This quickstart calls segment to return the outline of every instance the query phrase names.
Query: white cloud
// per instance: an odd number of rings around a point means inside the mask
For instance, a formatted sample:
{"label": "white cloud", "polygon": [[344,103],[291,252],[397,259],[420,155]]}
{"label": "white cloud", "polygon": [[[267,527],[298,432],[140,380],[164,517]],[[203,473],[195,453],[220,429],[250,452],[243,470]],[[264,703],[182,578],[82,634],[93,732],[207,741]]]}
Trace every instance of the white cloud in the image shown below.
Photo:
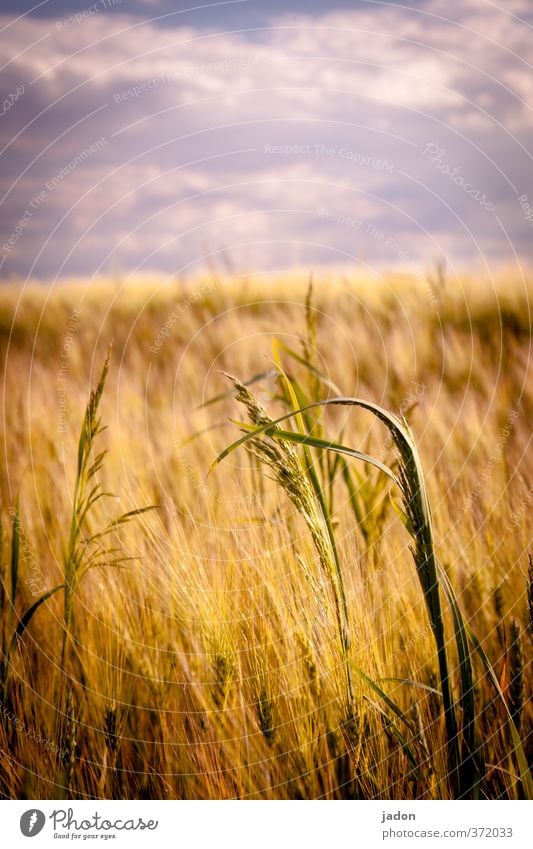
{"label": "white cloud", "polygon": [[[314,16],[281,16],[256,33],[216,33],[193,27],[161,27],[109,11],[62,30],[51,20],[26,18],[10,27],[0,46],[0,64],[9,63],[4,74],[8,93],[23,83],[25,94],[0,120],[0,143],[7,144],[10,179],[3,178],[2,230],[9,235],[45,182],[96,138],[104,135],[107,144],[77,168],[45,200],[5,260],[3,270],[26,273],[63,216],[36,266],[40,274],[53,274],[81,236],[91,251],[74,248],[68,270],[87,273],[109,253],[125,268],[176,235],[175,253],[162,248],[164,269],[203,256],[206,238],[228,247],[253,240],[265,245],[235,250],[234,263],[306,261],[305,243],[313,263],[332,261],[333,254],[365,252],[374,262],[387,261],[386,237],[400,234],[405,253],[421,262],[446,252],[451,262],[462,264],[481,253],[504,260],[500,228],[495,218],[422,153],[429,142],[441,146],[451,170],[457,166],[466,181],[492,197],[519,254],[531,256],[516,195],[533,192],[530,178],[531,114],[528,98],[532,72],[527,63],[530,29],[510,13],[528,15],[528,5],[517,0],[502,11],[483,0],[471,0],[452,9],[445,0],[432,0],[423,13],[392,6],[330,11]],[[325,206],[337,215],[362,220],[365,225],[358,234],[317,214]],[[266,145],[297,146],[298,152],[266,155]],[[379,227],[385,239],[367,238],[366,225]],[[142,235],[117,248],[123,236],[138,229]],[[268,239],[276,245],[269,260]],[[443,21],[453,13],[458,22]]]}

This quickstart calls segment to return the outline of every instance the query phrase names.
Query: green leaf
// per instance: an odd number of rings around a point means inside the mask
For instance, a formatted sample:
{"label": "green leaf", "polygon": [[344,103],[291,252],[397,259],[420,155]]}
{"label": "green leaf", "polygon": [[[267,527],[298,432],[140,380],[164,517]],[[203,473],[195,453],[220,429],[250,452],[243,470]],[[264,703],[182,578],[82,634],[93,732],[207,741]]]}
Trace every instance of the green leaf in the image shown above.
{"label": "green leaf", "polygon": [[[476,636],[468,624],[465,622],[465,630],[469,640],[473,647],[476,653],[480,658],[488,676],[492,683],[504,707],[509,725],[510,729],[519,770],[521,782],[527,799],[533,800],[533,782],[530,771],[528,766],[528,762],[520,736],[518,732],[496,674],[484,650]],[[443,581],[445,591],[447,591],[447,586],[445,581]]]}
{"label": "green leaf", "polygon": [[[398,481],[390,469],[390,477],[400,485],[404,499],[404,505],[412,520],[412,536],[415,542],[413,553],[416,571],[423,594],[436,646],[442,692],[450,777],[454,795],[459,794],[459,756],[457,718],[448,665],[445,630],[440,597],[438,574],[434,549],[430,509],[421,462],[407,423],[378,405],[360,398],[341,396],[312,403],[258,427],[229,446],[215,459],[211,469],[238,447],[264,433],[272,435],[279,423],[295,416],[299,417],[308,410],[330,406],[356,406],[369,411],[387,426],[401,458]],[[373,464],[380,462],[372,458]],[[330,450],[335,450],[330,442]]]}
{"label": "green leaf", "polygon": [[407,679],[396,677],[385,677],[385,678],[378,679],[382,682],[386,682],[399,683],[405,685],[410,686],[421,689],[436,695],[440,697],[442,695],[440,691],[430,686],[414,680],[412,679]]}
{"label": "green leaf", "polygon": [[49,590],[34,603],[23,615],[18,624],[10,645],[9,652],[10,657],[19,640],[22,636],[39,607],[51,597],[60,590],[64,588],[65,584],[60,584]]}
{"label": "green leaf", "polygon": [[11,553],[10,574],[11,584],[10,588],[11,594],[11,603],[9,613],[9,627],[10,631],[13,629],[14,615],[17,590],[19,566],[20,548],[20,528],[19,499],[17,497],[12,524],[12,538]]}
{"label": "green leaf", "polygon": [[372,456],[340,444],[336,443],[306,434],[295,433],[290,431],[286,431],[275,428],[269,435],[276,438],[327,450],[363,461],[377,468],[389,477],[394,483],[398,484],[398,480],[387,466]]}
{"label": "green leaf", "polygon": [[12,608],[14,608],[17,590],[19,565],[20,547],[20,525],[19,502],[17,498],[14,516],[13,515],[12,530],[11,567],[11,598]]}
{"label": "green leaf", "polygon": [[389,499],[392,506],[410,535],[414,537],[414,529],[412,523],[410,519],[402,508],[401,505],[396,502],[389,492]]}
{"label": "green leaf", "polygon": [[441,564],[437,563],[437,567],[444,591],[451,607],[459,662],[461,682],[461,705],[463,713],[463,723],[462,727],[464,743],[467,751],[462,753],[462,762],[460,766],[462,777],[463,792],[469,793],[478,782],[479,774],[473,757],[475,750],[475,718],[474,687],[470,654],[465,624],[456,596],[446,573]]}
{"label": "green leaf", "polygon": [[379,685],[368,676],[359,667],[354,667],[357,674],[387,705],[399,719],[401,719],[412,732],[414,730],[412,722],[405,714],[395,703],[382,689]]}
{"label": "green leaf", "polygon": [[327,387],[336,393],[340,393],[339,387],[322,372],[315,367],[304,357],[296,352],[278,339],[278,345],[290,356],[309,370],[309,372]]}
{"label": "green leaf", "polygon": [[317,402],[314,402],[296,411],[292,411],[277,418],[267,424],[257,427],[254,434],[250,435],[246,435],[225,448],[217,457],[213,463],[211,469],[217,465],[231,453],[254,436],[258,436],[262,433],[266,433],[279,423],[307,410],[323,406],[332,406],[336,405],[345,406],[358,406],[370,410],[379,418],[391,428],[395,428],[403,439],[409,444],[409,438],[407,433],[400,422],[397,418],[380,407],[364,400],[355,398],[341,396]]}
{"label": "green leaf", "polygon": [[419,769],[419,764],[408,742],[397,726],[380,706],[371,699],[366,699],[380,714],[383,718],[387,728],[397,739],[413,770],[413,777],[419,780],[420,776]]}
{"label": "green leaf", "polygon": [[[219,463],[233,452],[250,440],[264,434],[282,439],[298,442],[319,448],[329,450],[361,460],[374,466],[387,475],[394,483],[399,484],[398,480],[390,468],[372,456],[340,444],[306,434],[302,434],[281,430],[276,427],[277,423],[292,417],[294,412],[280,417],[265,425],[258,426],[232,420],[239,427],[248,431],[245,435],[228,446],[216,457],[209,470],[210,473]],[[326,401],[307,405],[313,407],[331,402]],[[331,399],[332,402],[337,399]]]}

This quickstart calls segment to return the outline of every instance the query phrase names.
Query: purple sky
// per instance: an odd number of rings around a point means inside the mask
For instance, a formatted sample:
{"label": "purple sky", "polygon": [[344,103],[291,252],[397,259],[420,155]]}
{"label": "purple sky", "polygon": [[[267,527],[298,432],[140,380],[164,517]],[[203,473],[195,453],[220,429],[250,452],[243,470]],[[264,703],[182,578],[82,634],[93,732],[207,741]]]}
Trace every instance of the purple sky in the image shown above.
{"label": "purple sky", "polygon": [[533,251],[533,79],[531,57],[533,7],[528,0],[509,0],[503,5],[477,0],[455,3],[434,0],[409,4],[369,2],[286,2],[168,3],[155,0],[39,3],[4,0],[0,17],[1,102],[0,107],[1,193],[0,275],[44,278],[129,272],[192,275],[213,268],[249,271],[340,266],[351,268],[404,266],[415,272],[440,259],[452,268],[479,271],[505,262],[531,262]]}

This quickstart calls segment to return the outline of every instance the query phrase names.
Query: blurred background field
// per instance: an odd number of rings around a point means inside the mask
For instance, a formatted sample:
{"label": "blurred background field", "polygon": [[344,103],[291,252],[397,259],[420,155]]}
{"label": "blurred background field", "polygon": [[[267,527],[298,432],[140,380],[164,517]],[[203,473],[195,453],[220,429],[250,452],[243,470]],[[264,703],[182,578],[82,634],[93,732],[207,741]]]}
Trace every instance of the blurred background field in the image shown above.
{"label": "blurred background field", "polygon": [[[245,380],[271,369],[273,338],[300,354],[307,339],[310,309],[316,325],[315,361],[322,374],[345,394],[366,398],[408,418],[422,458],[435,525],[435,545],[465,614],[491,661],[527,751],[530,738],[531,576],[528,571],[533,491],[530,278],[450,279],[438,268],[423,281],[393,274],[368,280],[316,276],[311,308],[307,307],[308,275],[206,277],[184,287],[179,281],[111,280],[0,288],[2,592],[4,662],[13,627],[41,594],[61,583],[71,519],[78,436],[90,390],[97,384],[107,348],[112,343],[109,375],[101,404],[100,448],[109,449],[98,477],[112,497],[98,501],[89,518],[88,533],[125,512],[151,504],[158,507],[113,530],[113,544],[128,560],[99,564],[77,584],[74,601],[75,640],[68,669],[60,661],[64,609],[59,591],[38,608],[9,658],[0,722],[0,792],[7,797],[308,798],[446,798],[450,796],[434,647],[404,528],[395,508],[395,492],[377,471],[360,465],[359,521],[355,520],[340,473],[329,491],[352,625],[350,662],[378,682],[409,721],[398,718],[361,678],[356,680],[354,710],[347,718],[331,595],[320,573],[307,526],[275,482],[244,452],[236,452],[208,476],[207,472],[218,452],[239,435],[230,419],[244,418],[223,371]],[[481,796],[513,799],[523,794],[505,714],[483,669],[475,663],[475,697],[484,762]],[[362,410],[321,412],[326,435],[389,461],[394,453],[386,429]],[[279,413],[278,384],[267,375],[253,385],[254,394],[272,414]],[[17,593],[12,606],[12,536],[17,497],[19,550]],[[304,382],[311,377],[292,357],[283,364]],[[409,679],[423,687],[384,679]]]}

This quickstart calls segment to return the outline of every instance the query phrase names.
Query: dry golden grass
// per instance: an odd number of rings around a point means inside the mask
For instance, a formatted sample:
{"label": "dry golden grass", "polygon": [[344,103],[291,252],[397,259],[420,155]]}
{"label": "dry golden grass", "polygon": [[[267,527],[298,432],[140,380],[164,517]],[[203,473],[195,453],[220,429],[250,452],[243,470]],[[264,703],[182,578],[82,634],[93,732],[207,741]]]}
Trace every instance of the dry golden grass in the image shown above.
{"label": "dry golden grass", "polygon": [[[6,797],[239,798],[448,798],[453,794],[440,694],[386,679],[403,678],[438,689],[437,654],[409,549],[410,539],[393,504],[400,497],[377,470],[349,461],[362,477],[357,524],[339,471],[329,492],[351,623],[350,670],[363,669],[405,713],[405,723],[360,676],[353,679],[353,701],[347,708],[345,658],[338,637],[334,600],[305,519],[255,459],[237,451],[207,477],[212,460],[240,432],[228,420],[243,417],[222,370],[244,379],[271,368],[273,337],[301,354],[306,328],[306,278],[296,274],[283,279],[207,278],[190,287],[154,281],[73,283],[52,288],[0,289],[0,341],[2,369],[2,611],[4,656],[18,621],[44,592],[63,583],[71,526],[79,434],[90,390],[96,386],[109,342],[113,342],[110,369],[99,412],[107,429],[95,439],[94,451],[109,449],[95,479],[117,498],[101,498],[89,513],[81,540],[97,534],[120,514],[152,504],[158,507],[111,531],[108,553],[75,584],[66,658],[61,659],[65,633],[65,592],[60,589],[39,607],[17,641],[5,670],[0,722],[0,792]],[[426,287],[399,276],[373,282],[315,279],[316,364],[343,391],[407,415],[421,455],[433,515],[436,550],[467,618],[491,661],[527,751],[531,733],[528,547],[531,537],[533,388],[529,372],[531,287],[510,277],[497,282],[436,279]],[[524,794],[506,712],[478,659],[474,659],[477,741],[484,758],[481,797],[517,798]],[[385,428],[364,411],[343,409],[319,413],[326,436],[391,462],[395,451]],[[281,415],[278,383],[265,377],[250,388],[272,415]],[[19,498],[17,593],[11,607],[13,515]],[[455,697],[460,683],[449,610],[445,612]],[[304,383],[310,374],[290,357],[284,364]],[[228,393],[217,403],[201,406],[219,393]]]}

